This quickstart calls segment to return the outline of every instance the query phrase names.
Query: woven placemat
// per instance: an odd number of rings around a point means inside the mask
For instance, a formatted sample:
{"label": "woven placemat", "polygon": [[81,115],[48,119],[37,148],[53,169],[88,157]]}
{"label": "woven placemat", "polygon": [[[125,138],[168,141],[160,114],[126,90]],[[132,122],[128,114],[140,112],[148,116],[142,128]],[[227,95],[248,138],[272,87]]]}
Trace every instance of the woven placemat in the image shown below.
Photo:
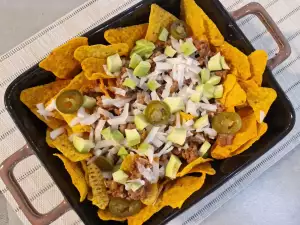
{"label": "woven placemat", "polygon": [[[141,0],[90,0],[5,54],[0,57],[0,90],[2,97],[7,87],[14,79],[43,58],[54,48],[75,36],[81,35],[100,24],[139,2]],[[184,213],[170,222],[169,224],[198,224],[205,218],[249,184],[266,170],[294,148],[300,143],[300,123],[297,119],[294,130],[270,151],[242,172],[237,175],[212,194],[208,196]],[[300,17],[300,0],[287,1],[283,0],[262,0],[256,1],[262,4],[271,15],[290,42],[293,52],[289,59],[273,71],[274,75],[292,102],[298,116],[300,116],[300,79],[298,62],[300,58],[300,43],[299,39],[300,31],[298,24]],[[18,164],[14,172],[17,179],[35,208],[42,213],[46,213],[62,201],[63,197],[53,181],[35,156],[33,156]],[[3,98],[0,100],[0,162],[23,146],[25,141],[6,111]],[[266,50],[271,58],[278,50],[270,35],[256,17],[248,16],[237,22],[238,24],[249,39],[256,48]],[[2,181],[0,181],[0,190],[4,195],[24,224],[30,224],[23,214],[6,188]],[[74,211],[69,211],[52,224],[60,224],[74,225],[83,223]],[[237,9],[253,0],[220,0],[229,11]]]}

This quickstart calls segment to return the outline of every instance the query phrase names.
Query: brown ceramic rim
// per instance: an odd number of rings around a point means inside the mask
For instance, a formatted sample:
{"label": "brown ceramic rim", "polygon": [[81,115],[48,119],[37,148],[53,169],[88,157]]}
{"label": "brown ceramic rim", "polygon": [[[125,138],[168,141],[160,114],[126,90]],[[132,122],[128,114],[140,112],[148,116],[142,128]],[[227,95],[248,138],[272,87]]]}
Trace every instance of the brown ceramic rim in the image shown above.
{"label": "brown ceramic rim", "polygon": [[276,67],[288,58],[291,54],[291,48],[287,40],[277,25],[268,13],[261,4],[252,2],[248,4],[237,10],[233,12],[231,12],[231,15],[233,19],[238,20],[250,14],[256,15],[260,20],[272,36],[276,42],[279,48],[278,52],[273,58],[269,59],[268,64],[269,69],[273,70]]}
{"label": "brown ceramic rim", "polygon": [[13,173],[14,167],[20,162],[26,158],[34,154],[34,152],[30,149],[28,145],[25,146],[6,159],[0,166],[0,176],[5,184],[7,188],[17,203],[20,208],[31,224],[38,225],[47,225],[54,221],[66,212],[71,209],[69,203],[65,200],[61,202],[61,203],[49,212],[45,214],[41,214],[35,209],[22,189],[18,183]]}
{"label": "brown ceramic rim", "polygon": [[[13,170],[16,165],[23,160],[28,157],[34,154],[34,153],[27,144],[25,146],[6,159],[0,166],[0,176],[8,189],[20,208],[31,224],[38,225],[47,225],[54,221],[66,212],[72,208],[66,200],[63,201],[51,211],[45,214],[41,214],[33,207],[28,198],[24,192],[21,188],[13,174]],[[265,26],[275,40],[279,47],[279,53],[268,61],[268,67],[272,70],[290,56],[291,52],[291,48],[288,42],[274,21],[263,7],[258,3],[251,3],[231,13],[233,19],[238,20],[247,15],[252,14],[256,15],[261,21]]]}

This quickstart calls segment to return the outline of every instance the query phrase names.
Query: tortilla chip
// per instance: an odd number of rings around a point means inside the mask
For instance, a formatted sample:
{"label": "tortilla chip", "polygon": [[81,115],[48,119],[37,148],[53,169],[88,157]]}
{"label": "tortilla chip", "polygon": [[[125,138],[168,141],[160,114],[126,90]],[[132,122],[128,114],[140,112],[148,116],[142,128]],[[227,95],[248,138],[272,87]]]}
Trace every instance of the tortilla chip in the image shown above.
{"label": "tortilla chip", "polygon": [[130,172],[134,170],[135,168],[135,162],[137,158],[138,158],[140,157],[136,154],[132,155],[130,154],[126,156],[123,161],[120,168],[122,170],[125,172]]}
{"label": "tortilla chip", "polygon": [[189,173],[194,167],[200,165],[200,164],[212,161],[214,160],[208,158],[206,159],[205,159],[201,157],[198,158],[187,165],[179,172],[177,173],[177,177],[182,177]]}
{"label": "tortilla chip", "polygon": [[97,206],[100,209],[105,209],[108,205],[109,201],[109,197],[107,193],[106,188],[104,181],[104,179],[100,170],[96,164],[92,163],[91,163],[87,165],[87,166],[89,178],[89,185],[91,186],[92,190],[93,197],[92,200],[92,204]]}
{"label": "tortilla chip", "polygon": [[189,25],[192,30],[193,34],[197,39],[202,40],[206,37],[212,45],[217,46],[221,46],[224,42],[224,38],[220,32],[218,28],[214,23],[197,4],[194,0],[182,0],[181,3],[181,15],[183,20]]}
{"label": "tortilla chip", "polygon": [[124,221],[128,219],[126,217],[122,218],[121,217],[117,217],[111,214],[109,210],[103,210],[99,209],[98,212],[98,216],[101,220],[106,221],[114,220],[115,221]]}
{"label": "tortilla chip", "polygon": [[148,190],[146,198],[142,199],[141,200],[142,203],[146,205],[150,205],[154,204],[157,199],[159,194],[159,190],[158,183],[153,183],[152,185],[151,183],[149,190]]}
{"label": "tortilla chip", "polygon": [[263,85],[262,84],[263,74],[266,68],[267,64],[268,57],[267,53],[263,50],[256,50],[248,56],[248,60],[249,60],[252,77],[252,78],[256,83],[259,86]]}
{"label": "tortilla chip", "polygon": [[242,153],[248,149],[265,134],[268,128],[268,125],[267,124],[263,122],[264,123],[259,124],[258,127],[257,133],[258,133],[257,137],[254,138],[250,140],[240,147],[230,155],[232,156],[237,155]]}
{"label": "tortilla chip", "polygon": [[73,145],[69,140],[67,135],[66,134],[62,134],[52,141],[53,146],[59,151],[66,157],[73,162],[78,162],[89,158],[93,156],[92,155],[91,153],[80,153],[75,149]]}
{"label": "tortilla chip", "polygon": [[65,44],[53,50],[47,58],[40,62],[39,66],[44,69],[51,72],[57,77],[62,79],[71,78],[79,73],[81,69],[80,64],[73,56],[75,51],[78,47],[88,45],[88,38],[84,37],[77,37],[69,41]]}
{"label": "tortilla chip", "polygon": [[181,122],[183,123],[187,121],[192,120],[195,118],[196,118],[196,117],[188,113],[182,112],[180,112]]}
{"label": "tortilla chip", "polygon": [[106,31],[105,30],[104,37],[108,43],[113,44],[124,43],[128,44],[130,51],[134,46],[136,41],[145,38],[148,27],[148,24],[142,24],[138,25],[135,25],[126,27],[122,27],[114,29],[110,29]]}
{"label": "tortilla chip", "polygon": [[101,59],[90,57],[92,58],[86,58],[86,59],[82,61],[81,65],[84,72],[84,74],[88,80],[96,80],[102,78],[108,79],[112,78],[116,78],[115,77],[107,75],[103,67],[106,63],[106,59]]}
{"label": "tortilla chip", "polygon": [[225,104],[227,96],[228,96],[228,94],[233,88],[237,81],[236,78],[237,77],[231,74],[228,74],[223,84],[224,90],[222,98],[219,101],[223,104]]}
{"label": "tortilla chip", "polygon": [[61,159],[62,163],[63,161],[64,166],[69,174],[71,178],[73,185],[76,187],[80,194],[80,202],[84,201],[87,195],[88,191],[88,185],[87,185],[85,180],[84,175],[80,167],[77,163],[73,162],[72,162],[62,155],[60,154],[53,154],[56,156]]}
{"label": "tortilla chip", "polygon": [[80,161],[83,172],[84,171],[86,183],[89,185],[88,173],[87,166],[87,161],[85,160],[81,160],[83,161]]}
{"label": "tortilla chip", "polygon": [[254,113],[253,109],[251,107],[247,106],[248,107],[244,107],[237,110],[237,112],[240,116],[242,118],[250,115]]}
{"label": "tortilla chip", "polygon": [[155,4],[152,4],[151,6],[151,10],[149,19],[149,23],[145,39],[149,41],[156,42],[160,33],[163,28],[169,29],[170,25],[175,21],[178,20],[175,16],[165,10],[159,6]]}
{"label": "tortilla chip", "polygon": [[228,94],[226,99],[225,106],[227,108],[229,108],[237,106],[244,105],[246,103],[246,99],[247,99],[245,91],[243,90],[239,84],[240,83],[236,83],[233,88]]}
{"label": "tortilla chip", "polygon": [[230,64],[231,72],[235,69],[237,70],[237,78],[242,80],[246,80],[250,78],[251,77],[250,66],[248,59],[248,57],[238,49],[226,42],[224,42],[224,44],[220,46],[219,50],[221,53],[225,58],[227,63]]}
{"label": "tortilla chip", "polygon": [[53,145],[53,141],[50,136],[51,129],[49,128],[47,128],[46,135],[46,143],[47,143],[49,147],[53,148],[57,148]]}
{"label": "tortilla chip", "polygon": [[195,173],[204,173],[210,175],[215,175],[216,173],[216,171],[214,170],[209,162],[207,162],[196,166],[188,172],[188,174]]}
{"label": "tortilla chip", "polygon": [[[87,79],[83,73],[81,73],[72,79],[68,86],[61,90],[61,92],[68,90],[78,90],[82,93],[83,93],[91,89],[93,89],[96,87],[97,83],[96,81],[91,81]],[[90,126],[85,126],[78,124],[72,127],[71,127],[74,133],[90,132]],[[70,114],[66,114],[59,112],[60,114],[68,124],[76,117],[77,117],[77,113]],[[55,100],[59,93],[54,97]],[[49,104],[52,100],[51,100],[47,103]]]}
{"label": "tortilla chip", "polygon": [[247,101],[254,111],[256,119],[259,123],[262,123],[270,108],[272,104],[275,100],[277,98],[277,94],[275,90],[271,88],[261,87],[254,89],[249,89],[247,92]]}
{"label": "tortilla chip", "polygon": [[106,46],[105,45],[101,45],[83,46],[78,48],[74,53],[74,57],[80,62],[82,62],[84,59],[94,57],[94,58],[105,59],[109,56],[113,55],[117,53],[121,56],[123,56],[128,55],[129,51],[129,46],[125,43],[117,43],[119,44],[114,44]]}
{"label": "tortilla chip", "polygon": [[45,117],[41,115],[36,111],[38,110],[36,106],[37,104],[42,103],[45,105],[52,98],[64,88],[68,85],[70,81],[68,80],[58,80],[60,81],[55,81],[48,84],[34,87],[26,89],[21,92],[20,99],[39,119],[46,123],[49,128],[55,129],[64,125],[65,125],[65,122],[52,117],[48,117],[48,119],[44,118]]}
{"label": "tortilla chip", "polygon": [[240,80],[239,83],[240,85],[243,89],[244,90],[247,92],[247,90],[251,89],[255,89],[259,87],[256,82],[252,79],[244,81]]}
{"label": "tortilla chip", "polygon": [[243,118],[242,119],[242,127],[240,131],[236,134],[234,139],[232,145],[228,145],[223,147],[218,145],[215,146],[212,150],[211,154],[213,158],[218,159],[224,159],[230,157],[232,152],[235,152],[237,149],[248,141],[256,137],[257,135],[257,125],[256,121],[255,116],[256,115],[252,114]]}
{"label": "tortilla chip", "polygon": [[105,96],[111,98],[111,97],[107,89],[107,87],[104,82],[104,79],[102,78],[99,79],[100,83],[99,85],[100,91],[100,92],[104,93]]}

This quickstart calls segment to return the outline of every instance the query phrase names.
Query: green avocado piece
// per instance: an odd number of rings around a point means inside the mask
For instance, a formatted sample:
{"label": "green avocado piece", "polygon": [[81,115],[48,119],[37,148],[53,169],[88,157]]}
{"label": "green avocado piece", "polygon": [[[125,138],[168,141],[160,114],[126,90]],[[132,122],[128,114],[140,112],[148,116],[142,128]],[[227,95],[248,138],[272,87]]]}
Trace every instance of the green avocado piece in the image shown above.
{"label": "green avocado piece", "polygon": [[215,87],[214,94],[214,98],[222,98],[224,90],[223,85],[218,85]]}
{"label": "green avocado piece", "polygon": [[209,125],[209,120],[208,115],[205,115],[203,116],[196,120],[196,121],[193,126],[195,129],[204,128],[204,127]]}
{"label": "green avocado piece", "polygon": [[211,84],[206,83],[205,85],[204,83],[203,90],[203,96],[204,96],[208,99],[210,99],[214,97],[215,86],[214,86]]}
{"label": "green avocado piece", "polygon": [[211,71],[217,71],[222,70],[221,60],[221,56],[220,53],[217,53],[215,56],[211,57],[209,61],[208,62],[208,69]]}
{"label": "green avocado piece", "polygon": [[201,80],[204,85],[210,78],[210,70],[206,68],[205,68],[203,69],[202,69],[200,73],[201,77]]}
{"label": "green avocado piece", "polygon": [[167,137],[167,141],[168,140],[179,145],[183,145],[186,139],[187,132],[186,131],[184,128],[174,128]]}
{"label": "green avocado piece", "polygon": [[127,78],[126,78],[124,82],[121,84],[128,87],[132,89],[132,90],[136,88],[137,84],[136,83],[133,79]]}
{"label": "green avocado piece", "polygon": [[149,124],[149,123],[146,118],[144,114],[137,114],[139,115],[135,115],[134,122],[136,126],[136,127],[138,130],[142,130],[148,126]]}
{"label": "green avocado piece", "polygon": [[93,142],[89,140],[86,140],[80,137],[76,136],[74,136],[73,139],[73,144],[76,150],[81,153],[88,153],[91,149],[92,148],[96,147],[95,146]]}
{"label": "green avocado piece", "polygon": [[125,129],[125,133],[127,142],[127,145],[130,147],[134,146],[140,143],[140,135],[136,129]]}
{"label": "green avocado piece", "polygon": [[185,106],[183,99],[180,97],[168,97],[164,99],[164,101],[169,107],[170,108],[170,112],[173,113],[183,110],[184,112]]}
{"label": "green avocado piece", "polygon": [[187,41],[185,42],[184,43],[180,45],[180,51],[186,56],[188,56],[192,54],[196,51],[197,51],[197,49],[192,42]]}
{"label": "green avocado piece", "polygon": [[204,156],[208,151],[210,149],[211,145],[208,141],[205,141],[202,145],[199,150],[199,153],[200,157]]}
{"label": "green avocado piece", "polygon": [[84,95],[83,99],[83,103],[82,105],[84,108],[91,109],[96,105],[96,99],[92,97]]}
{"label": "green avocado piece", "polygon": [[161,86],[156,80],[149,80],[147,84],[147,87],[150,89],[148,90],[154,91]]}
{"label": "green avocado piece", "polygon": [[221,56],[221,65],[224,70],[230,70],[230,68],[227,63],[226,64],[225,57],[223,56]]}
{"label": "green avocado piece", "polygon": [[174,56],[177,52],[175,49],[170,46],[167,46],[164,51],[164,54],[167,55],[167,56],[173,58],[171,57],[175,57]]}
{"label": "green avocado piece", "polygon": [[118,130],[115,130],[111,132],[111,136],[113,140],[119,143],[123,141],[124,139],[124,137],[122,133]]}
{"label": "green avocado piece", "polygon": [[145,155],[147,155],[148,151],[151,147],[151,145],[147,143],[143,143],[139,146],[138,150],[139,152]]}
{"label": "green avocado piece", "polygon": [[122,146],[119,150],[117,154],[119,156],[124,156],[128,155],[128,153],[126,149],[124,149],[126,148]]}
{"label": "green avocado piece", "polygon": [[169,177],[171,179],[175,179],[180,167],[182,163],[178,157],[172,154],[168,163],[167,164],[166,169],[165,176]]}
{"label": "green avocado piece", "polygon": [[141,61],[135,69],[134,68],[133,74],[138,77],[143,77],[147,75],[148,75],[149,71],[150,71],[151,65],[148,61]]}
{"label": "green avocado piece", "polygon": [[121,184],[125,184],[129,176],[122,170],[119,170],[117,171],[112,174],[113,178],[114,181]]}
{"label": "green avocado piece", "polygon": [[219,76],[213,76],[205,83],[209,84],[216,85],[220,83],[221,79],[221,77]]}
{"label": "green avocado piece", "polygon": [[142,61],[142,57],[139,55],[135,53],[134,52],[131,56],[129,66],[130,68],[135,69],[140,62]]}
{"label": "green avocado piece", "polygon": [[154,43],[151,42],[144,39],[142,39],[137,41],[136,40],[136,45],[132,50],[130,55],[132,56],[135,53],[139,55],[143,58],[147,58],[151,56],[155,47]]}
{"label": "green avocado piece", "polygon": [[112,128],[108,127],[106,128],[101,131],[101,135],[103,136],[105,140],[112,140],[112,134],[111,129]]}
{"label": "green avocado piece", "polygon": [[197,93],[192,94],[190,98],[192,101],[196,103],[196,102],[200,102],[201,99],[203,94],[203,86],[205,85],[201,84],[196,87],[196,91]]}
{"label": "green avocado piece", "polygon": [[117,72],[119,72],[121,70],[122,66],[122,61],[119,55],[120,54],[116,54],[112,55],[108,57],[107,58],[107,65],[108,71],[112,73]]}
{"label": "green avocado piece", "polygon": [[134,192],[138,190],[139,188],[143,186],[141,183],[137,182],[131,182],[126,184],[130,190],[132,190]]}
{"label": "green avocado piece", "polygon": [[161,41],[165,41],[163,42],[167,41],[169,33],[167,29],[165,28],[163,28],[160,33],[158,39]]}

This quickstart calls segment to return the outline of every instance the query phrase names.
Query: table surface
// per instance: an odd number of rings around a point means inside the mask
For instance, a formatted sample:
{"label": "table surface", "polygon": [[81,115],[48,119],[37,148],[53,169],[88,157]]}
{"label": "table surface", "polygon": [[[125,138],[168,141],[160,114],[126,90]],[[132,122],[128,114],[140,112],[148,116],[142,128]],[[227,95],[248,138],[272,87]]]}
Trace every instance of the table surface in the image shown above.
{"label": "table surface", "polygon": [[[270,225],[284,224],[287,225],[298,225],[300,220],[300,179],[297,178],[300,176],[300,166],[299,162],[300,154],[300,146],[299,146],[286,156],[278,163],[272,167],[243,191],[220,208],[202,223],[204,225],[221,225],[225,224],[238,225]],[[11,49],[13,47],[65,14],[77,6],[85,2],[85,0],[53,0],[49,1],[45,0],[0,0],[0,26],[1,32],[0,55]],[[5,207],[6,205],[4,198],[0,196],[0,217],[6,217],[10,225],[16,225],[21,224],[9,207]]]}

